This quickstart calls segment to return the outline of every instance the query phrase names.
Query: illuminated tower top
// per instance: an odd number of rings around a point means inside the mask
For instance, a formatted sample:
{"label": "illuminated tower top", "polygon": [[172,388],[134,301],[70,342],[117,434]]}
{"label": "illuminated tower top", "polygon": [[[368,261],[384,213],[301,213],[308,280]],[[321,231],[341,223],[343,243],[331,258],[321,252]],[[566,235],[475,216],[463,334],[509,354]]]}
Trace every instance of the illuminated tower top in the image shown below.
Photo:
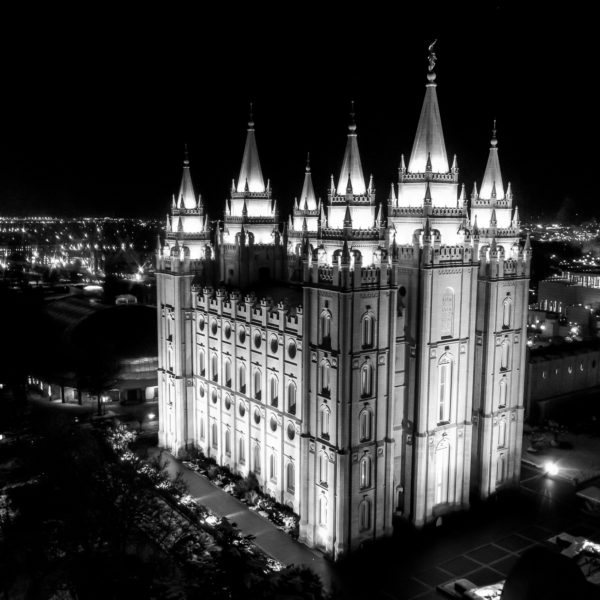
{"label": "illuminated tower top", "polygon": [[177,199],[177,208],[193,209],[197,209],[197,203],[190,172],[190,166],[187,145],[185,147],[184,164],[181,182],[179,192]]}
{"label": "illuminated tower top", "polygon": [[446,173],[450,170],[445,146],[439,107],[436,90],[437,84],[435,83],[436,75],[434,69],[436,57],[432,50],[433,43],[430,47],[428,81],[426,85],[426,91],[408,168],[408,173],[422,173],[429,171],[436,173]]}
{"label": "illuminated tower top", "polygon": [[307,164],[306,164],[304,181],[302,190],[298,205],[299,210],[317,210],[317,201],[313,186],[310,163],[309,158],[307,158]]}
{"label": "illuminated tower top", "polygon": [[264,182],[260,164],[255,135],[254,123],[251,104],[250,117],[248,125],[246,142],[241,167],[237,184],[237,192],[242,194],[245,190],[254,193],[264,193],[266,188]]}
{"label": "illuminated tower top", "polygon": [[496,133],[496,123],[495,120],[493,130],[489,155],[481,187],[479,193],[479,198],[488,200],[495,199],[501,200],[505,198],[505,194],[499,160]]}
{"label": "illuminated tower top", "polygon": [[359,152],[357,139],[354,107],[354,103],[352,103],[351,120],[347,130],[349,130],[345,152],[337,188],[337,194],[341,196],[347,193],[349,183],[351,183],[351,190],[354,195],[361,196],[366,193],[366,187]]}

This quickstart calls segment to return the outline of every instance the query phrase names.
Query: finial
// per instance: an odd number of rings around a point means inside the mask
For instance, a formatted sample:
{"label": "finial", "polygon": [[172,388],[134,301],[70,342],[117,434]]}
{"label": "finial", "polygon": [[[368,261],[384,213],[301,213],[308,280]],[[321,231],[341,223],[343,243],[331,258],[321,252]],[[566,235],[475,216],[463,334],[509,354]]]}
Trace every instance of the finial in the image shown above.
{"label": "finial", "polygon": [[306,173],[310,173],[311,169],[310,166],[310,152],[307,152],[306,170]]}
{"label": "finial", "polygon": [[253,108],[253,102],[250,102],[249,118],[248,125],[249,128],[253,128],[254,127]]}
{"label": "finial", "polygon": [[403,173],[407,172],[406,171],[406,168],[404,154],[401,154],[400,168],[400,172]]}
{"label": "finial", "polygon": [[434,48],[437,42],[437,38],[428,46],[428,73],[427,78],[430,83],[432,83],[435,81],[436,77],[434,70],[437,59],[437,56],[434,50]]}
{"label": "finial", "polygon": [[351,179],[351,175],[349,170],[348,174],[348,178],[346,192],[348,194],[352,194],[353,192],[352,184]]}
{"label": "finial", "polygon": [[330,191],[333,195],[334,191],[335,193],[334,177],[332,173],[330,176]]}
{"label": "finial", "polygon": [[184,145],[184,166],[189,166],[189,159],[188,146],[186,142]]}
{"label": "finial", "polygon": [[497,146],[497,142],[496,133],[497,132],[496,127],[496,119],[494,119],[493,122],[493,127],[492,134],[491,145],[492,147],[496,147]]}
{"label": "finial", "polygon": [[354,132],[356,131],[355,112],[354,102],[352,99],[351,104],[350,119],[349,130],[350,132]]}
{"label": "finial", "polygon": [[432,170],[431,154],[429,151],[428,154],[426,165],[426,172],[431,172]]}

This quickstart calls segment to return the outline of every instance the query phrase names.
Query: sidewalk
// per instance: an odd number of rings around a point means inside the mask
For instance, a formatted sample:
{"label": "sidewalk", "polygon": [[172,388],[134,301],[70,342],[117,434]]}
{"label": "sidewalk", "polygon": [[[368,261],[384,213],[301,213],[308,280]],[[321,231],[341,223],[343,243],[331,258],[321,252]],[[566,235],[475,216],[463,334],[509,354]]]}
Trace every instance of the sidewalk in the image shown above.
{"label": "sidewalk", "polygon": [[149,456],[155,456],[160,452],[161,459],[167,461],[167,471],[172,478],[181,473],[190,493],[213,512],[234,522],[243,533],[254,536],[256,545],[269,555],[283,564],[309,567],[320,577],[326,590],[331,592],[335,579],[332,566],[326,559],[302,544],[294,540],[267,520],[253,512],[243,503],[214,485],[202,476],[184,466],[167,452],[156,448],[150,448]]}

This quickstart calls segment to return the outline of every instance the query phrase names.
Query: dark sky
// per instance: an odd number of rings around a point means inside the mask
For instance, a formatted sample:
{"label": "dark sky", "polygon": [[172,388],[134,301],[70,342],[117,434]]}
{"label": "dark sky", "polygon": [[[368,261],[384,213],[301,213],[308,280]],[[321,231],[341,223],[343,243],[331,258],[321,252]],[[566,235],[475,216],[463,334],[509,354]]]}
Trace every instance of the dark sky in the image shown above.
{"label": "dark sky", "polygon": [[470,189],[475,178],[481,180],[487,156],[492,120],[497,118],[501,162],[505,179],[510,179],[523,214],[593,214],[598,203],[595,181],[597,133],[596,50],[592,45],[591,15],[583,11],[553,12],[549,3],[525,10],[501,2],[485,4],[472,13],[449,1],[441,12],[435,3],[424,4],[420,12],[410,13],[397,1],[389,11],[366,3],[359,9],[347,2],[334,10],[323,4],[280,3],[279,10],[223,3],[209,10],[205,2],[196,10],[180,7],[169,11],[165,2],[157,12],[147,7],[135,13],[98,4],[84,12],[33,11],[33,7],[0,20],[0,214],[112,215],[153,217],[165,214],[179,182],[183,143],[189,143],[193,180],[212,214],[219,217],[233,177],[237,177],[244,143],[249,100],[254,102],[258,145],[264,172],[284,208],[300,193],[306,151],[310,150],[318,195],[325,197],[329,174],[340,168],[345,141],[349,102],[355,100],[363,170],[374,175],[379,199],[385,201],[402,152],[409,155],[424,93],[427,44],[438,37],[438,90],[448,152],[457,153],[462,177]]}

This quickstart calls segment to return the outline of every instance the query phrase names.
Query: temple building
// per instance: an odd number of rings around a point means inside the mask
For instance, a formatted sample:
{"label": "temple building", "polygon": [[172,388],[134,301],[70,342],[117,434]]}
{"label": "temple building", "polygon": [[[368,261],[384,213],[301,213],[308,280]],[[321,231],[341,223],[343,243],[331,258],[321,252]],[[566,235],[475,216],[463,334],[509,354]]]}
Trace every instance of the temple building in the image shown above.
{"label": "temple building", "polygon": [[282,216],[261,169],[254,122],[251,116],[239,177],[232,184],[222,223],[211,231],[200,197],[195,197],[186,156],[181,187],[168,216],[166,243],[157,249],[160,445],[179,455],[194,447],[241,474],[255,473],[264,491],[300,514],[300,539],[337,557],[368,540],[391,534],[394,516],[421,526],[519,481],[521,452],[528,292],[531,252],[529,241],[521,239],[518,211],[502,179],[495,126],[483,180],[468,200],[456,160],[448,161],[437,95],[434,61],[430,59],[424,101],[408,165],[401,156],[397,182],[391,186],[387,206],[377,201],[373,177],[366,178],[359,150],[357,122],[352,110],[339,177],[333,177],[323,201],[315,192],[309,160],[304,168],[304,183],[288,218]]}

